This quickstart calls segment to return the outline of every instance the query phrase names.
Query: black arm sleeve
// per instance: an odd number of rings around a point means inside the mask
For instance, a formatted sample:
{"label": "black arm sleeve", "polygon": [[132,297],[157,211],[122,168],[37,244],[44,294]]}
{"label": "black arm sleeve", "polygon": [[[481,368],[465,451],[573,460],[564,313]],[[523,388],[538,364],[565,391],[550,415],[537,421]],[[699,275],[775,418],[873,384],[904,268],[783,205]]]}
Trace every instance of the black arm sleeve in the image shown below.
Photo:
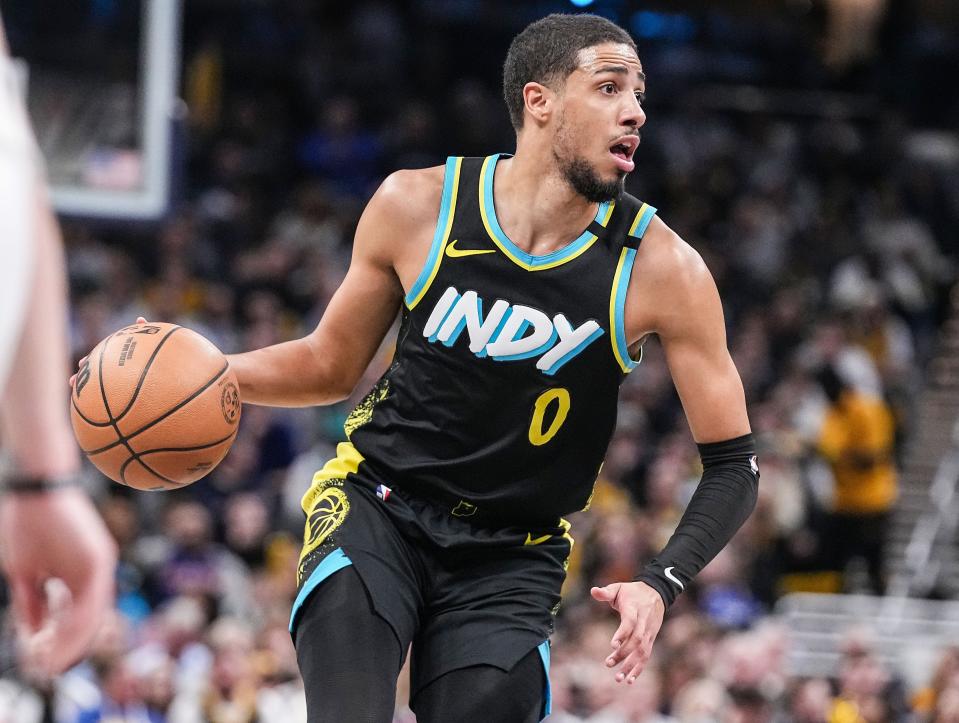
{"label": "black arm sleeve", "polygon": [[704,469],[703,476],[674,533],[661,553],[645,566],[635,579],[649,585],[659,592],[668,608],[686,586],[722,549],[751,514],[757,500],[759,473],[754,442],[751,433],[741,437],[720,442],[698,445]]}

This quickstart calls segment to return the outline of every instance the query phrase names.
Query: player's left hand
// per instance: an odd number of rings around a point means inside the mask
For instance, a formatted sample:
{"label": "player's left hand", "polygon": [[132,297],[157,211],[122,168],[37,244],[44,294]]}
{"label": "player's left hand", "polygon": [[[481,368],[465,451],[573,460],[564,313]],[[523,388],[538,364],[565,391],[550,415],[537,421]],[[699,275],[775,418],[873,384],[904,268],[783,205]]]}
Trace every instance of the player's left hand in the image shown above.
{"label": "player's left hand", "polygon": [[622,664],[615,681],[632,684],[640,674],[651,656],[653,644],[662,625],[665,612],[665,605],[659,593],[643,582],[624,583],[613,583],[604,587],[593,587],[590,592],[594,599],[607,603],[620,614],[621,622],[611,641],[613,651],[606,661],[606,666],[612,668]]}

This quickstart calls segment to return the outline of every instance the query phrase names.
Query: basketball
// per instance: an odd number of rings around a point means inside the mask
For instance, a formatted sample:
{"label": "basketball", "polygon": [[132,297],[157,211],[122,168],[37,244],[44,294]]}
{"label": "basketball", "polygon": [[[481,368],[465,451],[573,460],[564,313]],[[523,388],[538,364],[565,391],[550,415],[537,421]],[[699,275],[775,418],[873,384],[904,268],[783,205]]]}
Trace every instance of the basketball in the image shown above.
{"label": "basketball", "polygon": [[168,490],[185,486],[205,476],[223,459],[235,438],[241,412],[238,382],[224,355],[209,341],[191,329],[168,323],[142,323],[125,327],[105,338],[93,349],[77,373],[71,395],[71,417],[76,439],[89,460],[103,473],[118,483],[143,490]]}

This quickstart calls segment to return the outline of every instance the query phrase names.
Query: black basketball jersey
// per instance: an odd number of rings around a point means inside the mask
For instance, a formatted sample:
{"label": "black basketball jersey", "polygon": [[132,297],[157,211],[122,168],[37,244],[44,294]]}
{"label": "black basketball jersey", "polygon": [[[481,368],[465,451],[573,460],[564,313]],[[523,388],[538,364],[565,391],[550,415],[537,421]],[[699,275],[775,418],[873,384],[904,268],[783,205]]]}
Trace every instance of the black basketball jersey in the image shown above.
{"label": "black basketball jersey", "polygon": [[426,264],[406,298],[396,352],[390,368],[346,421],[346,433],[359,455],[385,485],[446,505],[453,515],[472,518],[481,525],[555,525],[561,516],[586,507],[615,426],[619,384],[638,362],[629,356],[624,328],[625,297],[636,249],[656,209],[627,195],[615,202],[600,204],[596,217],[580,236],[553,253],[536,256],[522,251],[505,235],[497,220],[493,202],[493,179],[499,155],[484,158],[451,158],[447,160],[439,218]]}

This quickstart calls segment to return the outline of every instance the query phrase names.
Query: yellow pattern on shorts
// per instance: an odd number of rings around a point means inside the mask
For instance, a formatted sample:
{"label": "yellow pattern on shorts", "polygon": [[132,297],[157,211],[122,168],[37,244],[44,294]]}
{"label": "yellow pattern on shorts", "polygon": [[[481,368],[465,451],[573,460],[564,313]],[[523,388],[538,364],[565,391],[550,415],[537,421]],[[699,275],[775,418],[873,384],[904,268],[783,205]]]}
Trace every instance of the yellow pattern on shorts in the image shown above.
{"label": "yellow pattern on shorts", "polygon": [[323,468],[314,474],[312,485],[303,496],[301,505],[307,517],[304,533],[304,543],[299,559],[297,575],[299,584],[303,573],[303,564],[306,557],[320,546],[345,520],[350,510],[349,498],[342,488],[347,474],[356,473],[364,457],[349,443],[340,443],[337,447],[337,456],[325,464]]}

